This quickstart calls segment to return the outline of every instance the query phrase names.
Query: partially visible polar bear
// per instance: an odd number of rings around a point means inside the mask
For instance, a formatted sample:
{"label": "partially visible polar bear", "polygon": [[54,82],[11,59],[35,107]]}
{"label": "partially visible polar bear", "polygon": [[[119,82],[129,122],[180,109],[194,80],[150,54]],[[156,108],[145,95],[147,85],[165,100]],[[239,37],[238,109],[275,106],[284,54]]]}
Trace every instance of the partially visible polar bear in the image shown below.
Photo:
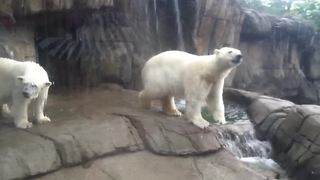
{"label": "partially visible polar bear", "polygon": [[222,97],[223,92],[224,80],[233,68],[237,67],[242,61],[242,53],[237,49],[225,47],[220,49],[216,49],[213,55],[200,56],[178,51],[169,51],[163,52],[149,59],[142,70],[142,80],[144,88],[139,94],[142,104],[146,108],[150,108],[152,100],[157,99],[162,100],[162,109],[166,114],[176,116],[181,116],[181,112],[178,111],[174,102],[174,97],[184,97],[186,100],[186,115],[187,119],[200,128],[205,128],[209,126],[209,122],[203,119],[201,115],[201,108],[207,101],[208,109],[212,112],[213,118],[221,123],[225,123],[223,96]]}
{"label": "partially visible polar bear", "polygon": [[32,123],[28,121],[28,107],[31,101],[34,101],[35,105],[34,111],[35,119],[38,123],[44,122],[48,122],[51,120],[43,114],[43,110],[47,99],[49,87],[50,87],[51,83],[48,78],[47,72],[43,69],[40,65],[33,62],[21,62],[10,59],[4,58],[0,58],[0,104],[2,107],[2,114],[5,116],[9,116],[13,118],[16,127],[21,128],[27,128],[32,127]]}

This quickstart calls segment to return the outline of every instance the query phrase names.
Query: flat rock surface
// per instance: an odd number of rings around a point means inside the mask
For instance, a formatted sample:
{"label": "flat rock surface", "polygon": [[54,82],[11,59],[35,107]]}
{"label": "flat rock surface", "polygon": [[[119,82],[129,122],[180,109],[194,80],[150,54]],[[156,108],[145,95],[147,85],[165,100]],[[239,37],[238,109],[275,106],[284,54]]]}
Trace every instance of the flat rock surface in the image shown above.
{"label": "flat rock surface", "polygon": [[229,152],[223,150],[212,155],[200,156],[190,157],[192,156],[184,157],[160,156],[144,151],[116,156],[99,160],[93,163],[88,167],[77,167],[65,169],[40,178],[37,180],[52,180],[61,179],[70,180],[74,179],[81,180],[91,179],[98,180],[124,180],[128,179],[133,180],[162,180],[166,179],[171,180],[179,180],[183,179],[194,180],[237,180],[241,179],[250,180],[259,180],[266,179],[262,176],[257,174],[234,158]]}
{"label": "flat rock surface", "polygon": [[[158,111],[157,104],[150,110],[145,110],[139,107],[137,93],[136,91],[124,90],[110,86],[106,86],[88,91],[75,92],[71,94],[64,92],[56,92],[50,94],[45,113],[51,118],[52,122],[44,124],[36,124],[31,128],[25,130],[15,129],[11,120],[3,119],[0,124],[0,180],[17,179],[27,177],[32,178],[42,176],[53,179],[69,179],[81,179],[86,177],[89,172],[93,171],[94,179],[112,179],[113,176],[126,179],[131,176],[137,179],[150,179],[150,177],[173,177],[177,179],[198,179],[202,177],[225,176],[225,180],[234,179],[240,174],[253,173],[230,155],[219,155],[223,150],[223,146],[218,137],[218,129],[214,124],[208,130],[203,130],[186,121],[183,117],[169,117]],[[97,158],[102,159],[102,171],[96,168],[81,168],[93,163],[94,167]],[[193,163],[195,156],[201,169],[201,174]],[[232,158],[232,163],[228,163],[226,158]],[[259,179],[260,175],[253,175],[252,178]],[[115,173],[108,177],[105,172]],[[137,168],[137,173],[133,172],[132,168]],[[144,151],[144,153],[133,153],[137,151]],[[125,170],[131,173],[126,175]],[[215,158],[219,159],[216,163]],[[185,158],[177,158],[183,156]]]}

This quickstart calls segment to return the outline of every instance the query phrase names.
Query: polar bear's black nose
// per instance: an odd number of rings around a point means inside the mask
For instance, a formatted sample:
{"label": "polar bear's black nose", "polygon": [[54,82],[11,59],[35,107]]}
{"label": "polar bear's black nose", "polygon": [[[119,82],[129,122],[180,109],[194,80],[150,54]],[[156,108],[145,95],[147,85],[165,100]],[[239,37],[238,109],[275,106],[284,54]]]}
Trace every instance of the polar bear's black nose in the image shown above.
{"label": "polar bear's black nose", "polygon": [[238,64],[241,62],[242,56],[243,55],[238,55],[235,57],[236,58],[232,60],[233,63]]}
{"label": "polar bear's black nose", "polygon": [[239,59],[239,61],[242,57],[242,55],[238,55],[237,54],[236,59]]}
{"label": "polar bear's black nose", "polygon": [[22,92],[22,93],[25,98],[29,98],[31,96],[26,92]]}

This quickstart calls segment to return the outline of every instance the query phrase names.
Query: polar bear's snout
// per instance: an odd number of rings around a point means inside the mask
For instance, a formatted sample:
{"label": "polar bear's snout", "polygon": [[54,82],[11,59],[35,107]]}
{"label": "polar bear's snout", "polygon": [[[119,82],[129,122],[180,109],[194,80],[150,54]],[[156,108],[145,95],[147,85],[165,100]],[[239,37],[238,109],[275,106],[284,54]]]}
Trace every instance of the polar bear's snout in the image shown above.
{"label": "polar bear's snout", "polygon": [[240,54],[238,55],[236,55],[234,59],[232,61],[234,64],[238,64],[242,62],[242,55]]}
{"label": "polar bear's snout", "polygon": [[25,98],[31,98],[36,97],[38,96],[38,92],[39,90],[37,86],[37,85],[30,83],[23,83],[22,94]]}

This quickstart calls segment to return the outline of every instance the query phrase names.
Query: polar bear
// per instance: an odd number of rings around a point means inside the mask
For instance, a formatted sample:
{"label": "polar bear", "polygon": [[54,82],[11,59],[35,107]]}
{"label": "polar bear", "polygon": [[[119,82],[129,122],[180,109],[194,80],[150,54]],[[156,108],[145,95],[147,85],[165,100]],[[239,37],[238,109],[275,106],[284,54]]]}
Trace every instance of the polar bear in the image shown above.
{"label": "polar bear", "polygon": [[151,100],[160,99],[162,102],[162,111],[166,114],[176,116],[181,116],[181,112],[178,111],[175,105],[174,97],[186,98],[186,114],[187,119],[200,128],[205,128],[209,126],[209,122],[203,119],[201,115],[201,108],[204,104],[206,102],[213,118],[223,124],[225,123],[223,96],[223,92],[224,80],[230,72],[242,62],[242,55],[240,50],[228,47],[224,47],[220,49],[216,49],[212,55],[202,55],[204,56],[195,55],[180,51],[166,51],[154,56],[147,61],[142,70],[142,75],[143,89],[139,94],[142,105],[145,108],[151,108]]}
{"label": "polar bear", "polygon": [[15,126],[19,128],[27,128],[32,127],[32,123],[28,121],[28,107],[31,102],[35,102],[34,110],[35,120],[39,123],[46,122],[50,121],[49,117],[45,116],[43,112],[44,107],[47,99],[49,87],[51,86],[47,73],[39,64],[32,62],[22,62],[11,59],[4,58],[0,58],[0,104],[2,107],[2,115],[8,117],[12,117],[14,121]]}

